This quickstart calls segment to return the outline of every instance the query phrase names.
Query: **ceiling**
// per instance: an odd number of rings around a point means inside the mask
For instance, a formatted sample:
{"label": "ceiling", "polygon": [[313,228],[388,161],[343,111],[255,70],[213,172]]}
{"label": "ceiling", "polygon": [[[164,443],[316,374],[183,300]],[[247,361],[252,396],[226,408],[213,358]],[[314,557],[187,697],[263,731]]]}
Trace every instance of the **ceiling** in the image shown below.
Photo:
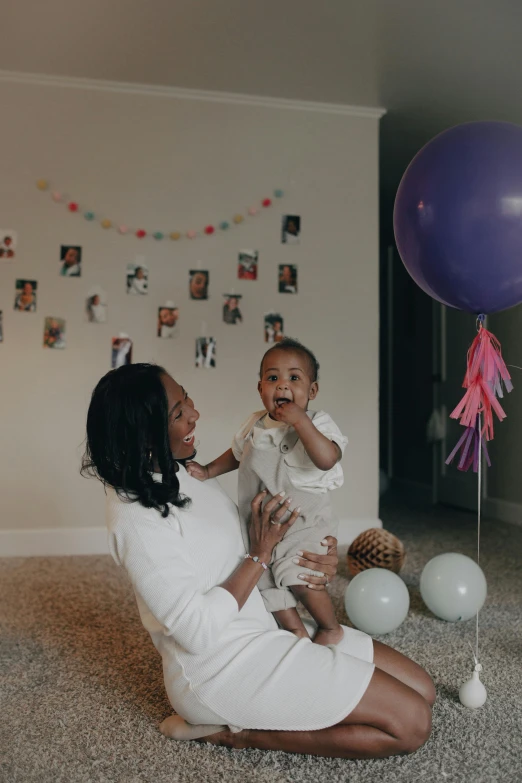
{"label": "ceiling", "polygon": [[409,158],[432,136],[447,126],[472,119],[503,119],[522,123],[522,2],[518,0],[276,0],[90,0],[12,0],[3,7],[0,69],[241,93],[326,102],[385,107],[389,112],[382,121],[381,152],[381,176],[385,221],[391,211],[388,206]]}

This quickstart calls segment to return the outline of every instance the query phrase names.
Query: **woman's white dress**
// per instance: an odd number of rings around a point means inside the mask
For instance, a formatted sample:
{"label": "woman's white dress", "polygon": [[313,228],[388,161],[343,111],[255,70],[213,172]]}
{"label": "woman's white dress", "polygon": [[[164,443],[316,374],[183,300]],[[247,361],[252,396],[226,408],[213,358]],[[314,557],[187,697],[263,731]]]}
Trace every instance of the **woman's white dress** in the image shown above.
{"label": "woman's white dress", "polygon": [[110,552],[117,563],[125,569],[134,588],[141,619],[162,659],[166,690],[174,710],[191,724],[227,724],[235,730],[242,728],[278,730],[314,730],[334,725],[350,713],[362,697],[373,674],[373,643],[369,636],[357,630],[345,628],[345,639],[335,647],[320,646],[278,628],[273,616],[267,612],[259,591],[255,588],[240,611],[233,595],[220,586],[242,562],[245,552],[237,508],[215,479],[201,483],[192,478],[181,465],[178,474],[182,493],[193,500],[185,511],[172,507],[169,517],[165,519],[155,510],[121,500],[113,489],[108,492],[107,513]]}

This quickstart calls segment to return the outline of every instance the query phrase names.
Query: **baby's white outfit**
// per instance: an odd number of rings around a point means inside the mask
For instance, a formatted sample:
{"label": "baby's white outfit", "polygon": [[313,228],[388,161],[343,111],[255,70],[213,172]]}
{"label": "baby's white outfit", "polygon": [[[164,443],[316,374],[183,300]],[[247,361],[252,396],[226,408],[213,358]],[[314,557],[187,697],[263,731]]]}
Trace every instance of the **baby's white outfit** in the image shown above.
{"label": "baby's white outfit", "polygon": [[[330,506],[329,491],[343,485],[343,473],[339,462],[328,471],[319,470],[311,460],[293,427],[271,419],[266,411],[258,411],[248,418],[233,439],[232,452],[239,462],[238,501],[243,531],[249,531],[251,502],[255,495],[266,488],[271,496],[283,491],[292,499],[291,508],[301,507],[300,515],[281,541],[274,549],[269,568],[257,583],[269,612],[296,607],[297,601],[289,588],[293,585],[304,585],[298,576],[304,569],[293,562],[298,550],[325,554],[328,548],[320,543],[326,535],[337,535],[337,522]],[[348,441],[327,413],[306,411],[314,425],[323,435],[337,444],[343,453]],[[250,541],[246,540],[245,545],[248,551]]]}

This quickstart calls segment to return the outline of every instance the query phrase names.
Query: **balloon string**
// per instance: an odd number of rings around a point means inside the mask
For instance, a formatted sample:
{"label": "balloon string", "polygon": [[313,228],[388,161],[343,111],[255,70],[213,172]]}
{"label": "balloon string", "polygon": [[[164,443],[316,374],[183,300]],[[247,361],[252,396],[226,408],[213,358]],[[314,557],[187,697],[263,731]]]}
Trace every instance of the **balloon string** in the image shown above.
{"label": "balloon string", "polygon": [[[477,530],[477,565],[480,565],[480,539],[481,517],[482,485],[482,437],[481,416],[479,412],[478,417],[478,436],[479,440],[478,447],[478,499]],[[477,611],[476,618],[476,663],[479,659],[479,611]]]}

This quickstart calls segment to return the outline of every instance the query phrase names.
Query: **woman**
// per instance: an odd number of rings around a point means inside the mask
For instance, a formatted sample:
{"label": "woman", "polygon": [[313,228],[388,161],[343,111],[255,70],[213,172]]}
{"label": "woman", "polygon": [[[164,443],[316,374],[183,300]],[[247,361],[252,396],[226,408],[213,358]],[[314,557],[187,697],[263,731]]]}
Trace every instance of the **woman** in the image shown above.
{"label": "woman", "polygon": [[[412,661],[356,630],[345,628],[345,637],[337,646],[323,647],[278,628],[274,619],[266,610],[256,585],[273,550],[300,512],[280,496],[267,500],[263,493],[253,498],[249,553],[245,553],[237,509],[216,481],[199,482],[188,474],[183,463],[194,456],[195,430],[199,415],[186,391],[160,367],[140,363],[110,372],[96,385],[87,418],[87,447],[82,470],[101,479],[107,488],[109,544],[112,557],[125,568],[135,591],[141,618],[162,658],[167,695],[178,714],[167,718],[160,727],[163,733],[176,739],[205,737],[206,741],[235,748],[247,747],[353,758],[380,757],[417,750],[429,737],[434,689],[429,676]],[[303,553],[302,568],[320,568],[319,574],[333,575],[336,557]],[[308,575],[305,579],[312,589],[323,589],[329,577]]]}

